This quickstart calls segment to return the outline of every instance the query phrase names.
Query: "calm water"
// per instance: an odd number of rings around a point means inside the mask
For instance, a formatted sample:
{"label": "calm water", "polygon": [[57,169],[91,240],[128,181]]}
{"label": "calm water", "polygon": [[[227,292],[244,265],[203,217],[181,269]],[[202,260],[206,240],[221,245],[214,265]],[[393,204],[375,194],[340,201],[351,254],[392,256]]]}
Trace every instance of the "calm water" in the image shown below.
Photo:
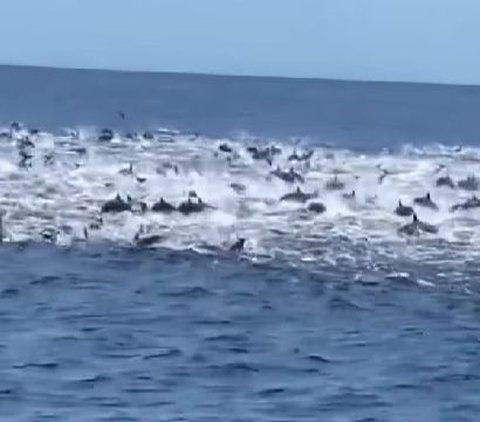
{"label": "calm water", "polygon": [[[480,412],[480,309],[478,217],[474,211],[456,218],[447,208],[471,194],[435,188],[436,169],[443,164],[456,180],[480,170],[479,124],[480,88],[379,84],[70,71],[4,67],[0,69],[0,122],[20,121],[49,131],[36,140],[36,161],[29,170],[17,168],[14,145],[4,140],[0,152],[0,191],[7,242],[0,247],[0,419],[12,421],[320,421],[476,421]],[[360,203],[354,208],[331,193],[321,191],[328,212],[312,219],[298,210],[271,203],[293,187],[263,177],[271,170],[266,162],[250,162],[242,155],[246,145],[260,144],[266,139],[280,141],[285,156],[291,152],[298,137],[302,148],[316,147],[310,167],[300,167],[308,192],[340,169],[348,188],[356,188]],[[75,234],[93,218],[101,203],[118,191],[152,202],[162,194],[176,203],[192,188],[218,208],[213,214],[186,219],[182,217],[123,216],[110,220],[86,242]],[[439,225],[437,236],[402,239],[396,229],[407,221],[391,215],[398,198],[411,198],[430,189],[441,210],[418,210],[420,218]],[[180,134],[166,145],[155,141],[129,142],[120,135],[118,143],[99,146],[87,126],[116,128],[119,132],[163,126],[202,134],[194,141]],[[141,249],[130,242],[140,223],[152,227],[166,237],[158,248]],[[57,245],[39,242],[38,232],[49,225],[69,228]],[[214,156],[220,136],[241,153],[233,164]],[[148,180],[140,184],[117,174],[130,160]],[[224,250],[240,234],[247,238],[246,252],[238,256]],[[161,160],[179,163],[180,174],[158,173],[154,168]],[[69,147],[83,144],[91,154],[72,165]],[[66,140],[56,133],[61,127],[82,127],[80,139]],[[245,183],[248,193],[239,200],[228,188],[230,180]],[[396,174],[381,185],[377,181],[379,163]],[[40,151],[56,151],[56,165],[47,168]],[[379,200],[369,209],[366,197],[375,192]],[[128,119],[121,121],[115,111],[124,110]],[[461,151],[448,145],[466,145]]]}
{"label": "calm water", "polygon": [[[359,148],[375,148],[390,147],[408,143],[423,144],[437,142],[451,144],[480,142],[480,122],[477,115],[480,105],[480,87],[461,87],[413,84],[363,83],[314,80],[297,80],[270,78],[222,77],[170,74],[106,72],[102,71],[77,71],[0,66],[0,117],[3,124],[18,119],[30,125],[49,129],[72,125],[115,126],[132,130],[160,124],[184,130],[191,130],[214,136],[230,136],[245,133],[282,139],[308,137],[315,142],[319,141]],[[116,110],[122,110],[129,116],[126,124],[118,119]]]}

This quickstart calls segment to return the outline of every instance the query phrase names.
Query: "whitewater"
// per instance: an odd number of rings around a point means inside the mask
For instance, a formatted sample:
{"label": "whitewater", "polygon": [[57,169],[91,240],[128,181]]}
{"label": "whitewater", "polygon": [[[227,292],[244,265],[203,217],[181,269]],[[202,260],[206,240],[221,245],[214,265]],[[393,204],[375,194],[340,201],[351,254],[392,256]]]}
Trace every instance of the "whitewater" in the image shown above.
{"label": "whitewater", "polygon": [[[84,230],[88,230],[88,242],[111,242],[126,246],[134,245],[133,238],[142,226],[142,232],[161,235],[162,239],[156,246],[180,250],[190,249],[206,253],[227,248],[239,237],[247,238],[245,256],[254,259],[286,258],[293,265],[319,266],[337,263],[367,270],[399,260],[431,266],[442,263],[443,274],[448,262],[478,259],[478,210],[451,213],[450,207],[471,197],[473,192],[435,186],[437,178],[445,174],[458,181],[477,174],[480,168],[480,151],[475,148],[446,147],[440,145],[422,148],[406,147],[396,153],[384,151],[375,154],[328,147],[315,147],[301,142],[281,143],[266,139],[211,139],[200,135],[162,129],[127,136],[116,133],[112,140],[98,141],[99,131],[92,129],[65,130],[59,134],[23,129],[11,133],[5,126],[0,151],[0,192],[5,242],[43,241],[45,230],[55,233],[55,242],[63,246],[86,241]],[[177,205],[186,199],[191,191],[215,208],[196,215],[124,212],[119,215],[100,214],[102,204],[118,195],[147,203],[149,208],[161,198]],[[410,238],[399,235],[398,229],[412,220],[394,214],[399,199],[405,204],[412,204],[413,198],[424,196],[428,191],[439,206],[439,211],[416,207],[418,217],[437,226],[439,234]],[[305,192],[317,193],[318,198],[326,207],[326,212],[318,215],[307,210],[306,204],[279,200],[283,195],[295,191],[298,185]],[[279,150],[272,161],[254,158],[248,150],[252,145],[260,149],[275,145]],[[271,173],[278,169],[293,169],[304,177],[304,183],[288,183]],[[27,138],[31,143],[28,167],[19,164],[19,144]],[[329,191],[326,186],[335,177],[344,184],[344,189]],[[300,156],[309,151],[314,153],[309,160],[294,160],[293,154]],[[345,198],[344,194],[355,190],[355,198]],[[104,224],[97,228],[94,223],[101,218]],[[232,184],[242,186],[240,190],[232,188]]]}

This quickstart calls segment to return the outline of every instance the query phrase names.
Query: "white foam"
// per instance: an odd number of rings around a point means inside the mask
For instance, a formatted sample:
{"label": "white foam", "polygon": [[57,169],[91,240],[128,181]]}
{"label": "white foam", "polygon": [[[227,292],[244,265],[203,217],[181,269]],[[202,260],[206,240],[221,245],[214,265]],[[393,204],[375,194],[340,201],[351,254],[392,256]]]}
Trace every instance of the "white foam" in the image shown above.
{"label": "white foam", "polygon": [[[443,165],[450,176],[457,180],[478,172],[480,165],[480,151],[473,148],[458,150],[437,146],[422,149],[409,147],[397,154],[358,154],[352,151],[317,148],[309,164],[288,161],[288,157],[293,151],[302,152],[298,145],[281,145],[283,153],[275,157],[273,168],[264,161],[254,161],[246,150],[249,140],[238,141],[198,138],[171,132],[172,144],[154,140],[128,140],[117,136],[111,143],[97,143],[92,128],[82,128],[78,131],[80,140],[66,134],[59,137],[46,133],[29,136],[35,142],[33,166],[29,169],[19,169],[15,142],[4,138],[0,147],[0,205],[6,212],[4,219],[5,228],[12,240],[36,239],[44,227],[69,225],[72,234],[62,234],[62,242],[82,237],[83,228],[97,218],[102,203],[119,193],[152,204],[162,197],[175,204],[185,200],[189,191],[194,190],[207,202],[218,209],[194,216],[146,214],[142,216],[128,215],[106,216],[102,230],[90,232],[89,241],[109,239],[118,242],[131,242],[140,225],[148,226],[150,231],[167,236],[163,246],[179,248],[205,244],[222,246],[240,236],[248,238],[247,250],[261,254],[277,252],[308,262],[318,259],[335,262],[350,250],[340,251],[338,239],[349,239],[350,243],[369,241],[369,247],[392,255],[444,260],[447,244],[450,255],[458,259],[478,255],[477,248],[471,247],[479,242],[478,214],[475,210],[453,214],[448,210],[451,205],[470,196],[468,192],[435,187],[438,167]],[[407,205],[417,196],[423,196],[428,190],[441,209],[437,212],[418,207],[418,218],[439,226],[439,234],[411,240],[398,237],[397,228],[409,221],[392,213],[400,199]],[[286,169],[293,167],[304,175],[306,181],[301,190],[307,192],[319,192],[318,200],[326,205],[327,211],[320,216],[304,212],[305,205],[280,202],[279,198],[297,187],[270,176],[270,171],[278,165]],[[324,185],[335,173],[346,184],[344,192],[325,191]],[[231,164],[226,161],[227,154],[218,151],[218,144],[228,142],[237,153]],[[148,179],[140,184],[135,177],[119,174],[119,170],[128,168],[133,163],[134,173]],[[53,151],[55,159],[54,165],[45,167],[42,156]],[[246,192],[239,195],[229,187],[232,182],[246,185]],[[72,152],[73,145],[87,147],[87,154],[83,156]],[[356,200],[346,200],[341,194],[356,190]],[[390,174],[379,184],[381,169],[387,169]],[[319,248],[330,249],[320,257],[313,251]],[[178,166],[179,174],[164,164]],[[376,204],[367,202],[376,196]]]}

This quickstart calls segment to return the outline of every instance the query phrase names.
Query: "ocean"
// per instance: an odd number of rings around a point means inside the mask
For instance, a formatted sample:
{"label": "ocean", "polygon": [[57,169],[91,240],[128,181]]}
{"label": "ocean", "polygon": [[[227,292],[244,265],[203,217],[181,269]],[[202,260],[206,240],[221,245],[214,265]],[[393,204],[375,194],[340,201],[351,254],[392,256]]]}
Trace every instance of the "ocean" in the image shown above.
{"label": "ocean", "polygon": [[[336,421],[476,421],[480,412],[480,287],[479,283],[480,203],[476,196],[480,163],[480,87],[75,70],[0,66],[0,202],[3,242],[0,247],[0,420],[13,421]],[[232,250],[238,239],[245,239],[244,247]],[[399,203],[412,210],[400,216]],[[172,208],[151,209],[167,202]]]}

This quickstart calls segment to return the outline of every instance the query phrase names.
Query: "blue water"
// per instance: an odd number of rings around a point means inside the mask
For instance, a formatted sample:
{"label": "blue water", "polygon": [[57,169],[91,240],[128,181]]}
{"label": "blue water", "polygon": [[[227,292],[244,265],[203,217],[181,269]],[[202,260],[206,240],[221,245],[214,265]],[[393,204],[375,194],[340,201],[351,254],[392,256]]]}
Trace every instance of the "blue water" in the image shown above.
{"label": "blue water", "polygon": [[[0,66],[0,116],[3,123],[18,120],[48,129],[72,125],[114,126],[132,130],[160,124],[185,130],[197,131],[210,136],[232,136],[246,132],[254,135],[282,139],[303,137],[344,146],[370,148],[394,147],[405,143],[426,144],[434,142],[449,144],[480,142],[480,123],[478,117],[480,106],[480,87],[466,86],[461,87],[436,85],[344,82],[336,81],[266,78],[230,77],[174,74],[132,73],[12,67]],[[118,118],[116,110],[122,110],[128,115],[128,123],[123,123]]]}
{"label": "blue water", "polygon": [[[434,168],[444,163],[457,178],[480,169],[478,152],[480,89],[472,87],[378,84],[74,71],[7,67],[0,68],[0,122],[18,121],[50,131],[41,139],[47,144],[52,141],[59,158],[55,168],[17,169],[14,148],[4,143],[0,152],[0,193],[7,241],[0,247],[0,419],[12,421],[382,421],[476,421],[480,412],[480,324],[478,254],[478,218],[475,212],[455,219],[446,209],[463,195],[434,188]],[[261,181],[258,174],[269,171],[265,162],[222,166],[211,156],[218,136],[241,149],[246,143],[279,142],[285,150],[300,139],[322,157],[301,171],[317,185],[316,172],[338,167],[367,179],[363,185],[354,177],[348,182],[364,195],[375,188],[368,178],[379,161],[403,172],[386,187],[379,187],[380,204],[375,209],[349,208],[333,195],[322,193],[329,210],[325,216],[310,220],[291,209],[260,207],[258,201],[292,190],[271,180]],[[191,187],[222,209],[202,221],[174,217],[147,220],[170,238],[158,248],[144,249],[128,244],[142,216],[115,220],[96,238],[52,244],[41,241],[34,235],[41,225],[70,223],[74,231],[82,219],[118,188],[150,199],[165,191],[175,200]],[[193,141],[176,138],[170,147],[144,142],[141,149],[124,141],[97,149],[78,169],[71,166],[59,131],[60,127],[112,127],[119,131],[163,126],[205,136]],[[434,215],[419,209],[421,218],[439,224],[439,236],[403,240],[395,233],[402,222],[390,215],[398,196],[421,193],[427,186],[440,201],[441,211]],[[121,167],[131,159],[150,179],[139,187],[116,175],[115,162]],[[242,176],[252,190],[251,197],[238,205],[221,181]],[[183,164],[180,176],[155,174],[148,166],[159,157]],[[245,234],[249,243],[244,254],[230,254],[222,247],[239,234]],[[93,149],[96,142],[88,137],[77,142]],[[122,122],[115,111],[122,110],[129,116]],[[448,145],[466,145],[462,151],[448,149]]]}

